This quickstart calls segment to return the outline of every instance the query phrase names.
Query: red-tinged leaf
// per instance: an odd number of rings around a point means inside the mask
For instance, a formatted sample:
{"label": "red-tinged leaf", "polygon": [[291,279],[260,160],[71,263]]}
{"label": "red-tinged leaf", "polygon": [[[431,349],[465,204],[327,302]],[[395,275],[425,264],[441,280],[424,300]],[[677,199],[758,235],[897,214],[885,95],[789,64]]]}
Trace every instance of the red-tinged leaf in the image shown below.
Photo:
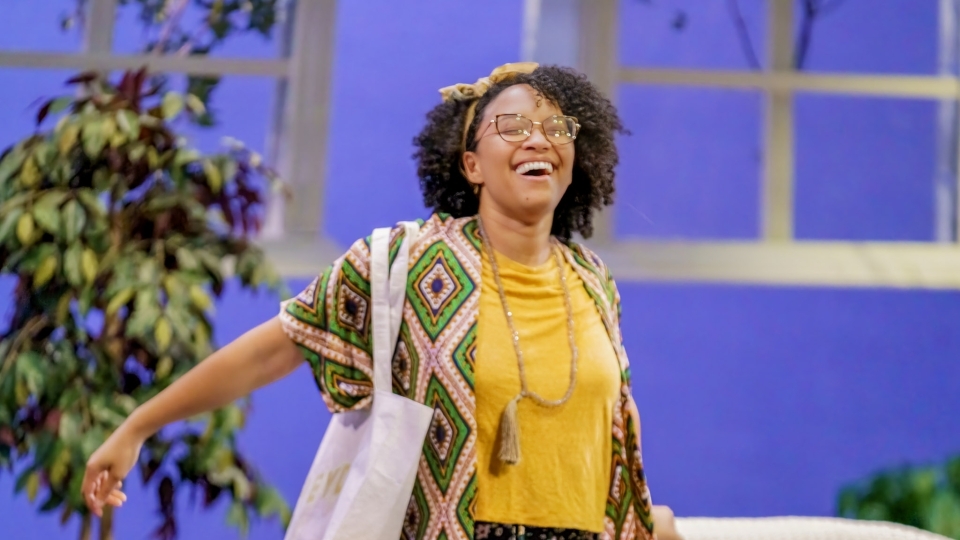
{"label": "red-tinged leaf", "polygon": [[66,84],[70,85],[77,84],[85,84],[97,80],[100,76],[98,72],[94,71],[88,71],[79,74],[67,80]]}
{"label": "red-tinged leaf", "polygon": [[54,100],[49,100],[40,108],[37,114],[36,120],[36,124],[40,125],[49,113]]}
{"label": "red-tinged leaf", "polygon": [[223,215],[225,220],[229,225],[232,230],[236,225],[236,220],[230,203],[230,199],[228,195],[222,192],[219,201],[219,206],[221,207]]}

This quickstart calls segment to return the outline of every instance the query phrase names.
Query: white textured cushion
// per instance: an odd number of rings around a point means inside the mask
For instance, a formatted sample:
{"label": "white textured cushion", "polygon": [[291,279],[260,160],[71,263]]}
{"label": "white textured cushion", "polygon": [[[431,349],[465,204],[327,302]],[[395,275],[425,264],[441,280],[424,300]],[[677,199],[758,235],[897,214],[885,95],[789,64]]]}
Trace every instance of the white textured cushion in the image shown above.
{"label": "white textured cushion", "polygon": [[676,520],[678,532],[687,540],[948,540],[946,537],[906,526],[892,523],[834,518],[808,517],[732,518],[678,518]]}

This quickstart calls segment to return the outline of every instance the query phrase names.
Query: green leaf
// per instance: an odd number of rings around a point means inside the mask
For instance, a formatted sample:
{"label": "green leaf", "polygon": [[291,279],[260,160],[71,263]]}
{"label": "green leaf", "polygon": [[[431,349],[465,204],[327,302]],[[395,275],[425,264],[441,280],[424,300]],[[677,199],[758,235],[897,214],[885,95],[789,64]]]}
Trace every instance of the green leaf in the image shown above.
{"label": "green leaf", "polygon": [[97,291],[91,287],[87,287],[81,291],[78,300],[78,308],[81,315],[86,316],[89,312],[98,295]]}
{"label": "green leaf", "polygon": [[112,297],[106,309],[107,315],[113,315],[117,313],[121,307],[127,304],[131,300],[132,300],[136,291],[132,288],[125,288]]}
{"label": "green leaf", "polygon": [[138,403],[136,399],[129,395],[125,394],[115,396],[115,402],[123,412],[124,414],[129,415],[138,407]]}
{"label": "green leaf", "polygon": [[223,177],[225,181],[229,182],[234,180],[238,170],[238,166],[235,160],[229,159],[225,159],[222,164],[223,170]]}
{"label": "green leaf", "polygon": [[245,420],[243,412],[237,405],[231,405],[224,408],[222,414],[222,428],[227,431],[233,431],[244,428]]}
{"label": "green leaf", "polygon": [[17,234],[17,238],[23,246],[28,246],[32,244],[35,224],[32,215],[26,213],[19,217],[16,230]]}
{"label": "green leaf", "polygon": [[86,222],[86,213],[83,208],[76,199],[72,199],[65,204],[63,208],[63,220],[65,239],[68,243],[73,242],[78,238]]}
{"label": "green leaf", "polygon": [[202,163],[203,169],[206,176],[208,185],[213,193],[219,193],[223,184],[223,178],[220,169],[208,159],[204,159]]}
{"label": "green leaf", "polygon": [[960,534],[960,497],[950,491],[942,490],[935,495],[928,509],[928,514],[925,521],[930,531],[939,534],[952,538],[957,538]]}
{"label": "green leaf", "polygon": [[41,141],[34,149],[34,159],[36,160],[38,167],[41,171],[47,170],[57,156],[57,149],[54,145],[47,141]]}
{"label": "green leaf", "polygon": [[32,472],[27,478],[26,484],[25,486],[28,499],[31,503],[35,501],[39,491],[40,483],[40,478],[38,472]]}
{"label": "green leaf", "polygon": [[33,277],[33,284],[35,289],[38,289],[50,281],[57,272],[59,268],[59,260],[56,254],[51,254],[40,263]]}
{"label": "green leaf", "polygon": [[[59,397],[56,403],[58,408],[65,411],[71,409],[81,398],[81,390],[75,386],[71,386],[64,390]],[[61,427],[64,418],[66,418],[70,413],[65,413],[61,418]],[[61,430],[60,436],[63,437]]]}
{"label": "green leaf", "polygon": [[68,123],[63,129],[58,138],[57,147],[62,156],[68,155],[75,145],[79,137],[80,131],[80,126],[75,123]]}
{"label": "green leaf", "polygon": [[59,438],[67,444],[74,444],[79,440],[81,433],[81,422],[78,412],[64,412],[61,417],[58,432]]}
{"label": "green leaf", "polygon": [[76,195],[79,200],[84,206],[89,214],[97,217],[102,216],[107,212],[104,204],[97,196],[93,190],[89,189],[80,189],[76,191]]}
{"label": "green leaf", "polygon": [[246,510],[242,502],[234,500],[231,504],[227,519],[227,523],[240,529],[242,535],[244,536],[248,533],[249,525],[249,518]]}
{"label": "green leaf", "polygon": [[149,336],[153,338],[153,331],[160,315],[157,305],[150,306],[137,307],[127,322],[126,329],[126,335],[129,337],[145,338]]}
{"label": "green leaf", "polygon": [[139,266],[138,278],[142,285],[155,285],[159,277],[159,269],[156,261],[152,259],[148,259]]}
{"label": "green leaf", "polygon": [[64,110],[68,107],[74,102],[74,98],[71,96],[64,96],[55,99],[51,103],[47,114],[55,114],[60,112]]}
{"label": "green leaf", "polygon": [[60,232],[60,205],[66,196],[66,193],[61,191],[47,191],[36,203],[33,208],[33,214],[35,222],[43,229],[48,232],[55,235]]}
{"label": "green leaf", "polygon": [[170,321],[163,317],[160,317],[156,324],[154,332],[154,336],[158,350],[158,351],[162,353],[166,351],[170,345],[172,337],[172,330]]}
{"label": "green leaf", "polygon": [[191,251],[184,247],[176,249],[176,259],[181,270],[190,271],[198,269],[200,263]]}
{"label": "green leaf", "polygon": [[43,359],[36,351],[28,351],[18,355],[16,363],[17,375],[21,378],[30,394],[34,395],[38,395],[43,387],[44,380]]}
{"label": "green leaf", "polygon": [[40,181],[42,177],[39,169],[34,159],[26,159],[21,169],[19,179],[22,186],[29,189],[35,187]]}
{"label": "green leaf", "polygon": [[81,286],[84,282],[84,278],[82,272],[82,264],[83,246],[78,242],[72,244],[66,251],[64,258],[64,263],[63,270],[68,282],[75,287]]}
{"label": "green leaf", "polygon": [[50,481],[54,486],[58,486],[62,485],[64,479],[69,471],[69,467],[71,459],[71,453],[69,447],[61,444],[56,456],[50,468]]}
{"label": "green leaf", "polygon": [[84,151],[91,160],[96,160],[100,155],[106,143],[106,139],[103,134],[102,129],[101,122],[95,121],[87,124],[83,129],[81,137]]}
{"label": "green leaf", "polygon": [[186,105],[191,112],[198,116],[202,115],[206,113],[206,108],[203,102],[200,98],[195,95],[191,93],[186,95]]}
{"label": "green leaf", "polygon": [[13,174],[15,172],[21,168],[28,154],[23,148],[18,145],[11,150],[0,162],[0,184],[2,184],[8,180]]}
{"label": "green leaf", "polygon": [[190,287],[189,294],[192,304],[202,311],[206,311],[212,306],[212,302],[209,296],[203,288],[198,285],[194,285]]}
{"label": "green leaf", "polygon": [[146,146],[142,143],[134,143],[129,151],[128,156],[131,162],[137,162],[141,160],[144,156],[146,152]]}
{"label": "green leaf", "polygon": [[110,407],[105,396],[101,395],[94,397],[91,401],[91,414],[95,420],[102,423],[112,430],[121,425],[126,418]]}
{"label": "green leaf", "polygon": [[256,502],[256,506],[261,517],[265,517],[278,516],[285,525],[289,522],[291,512],[288,504],[279,491],[274,488],[267,486],[260,486],[257,491]]}
{"label": "green leaf", "polygon": [[184,104],[183,96],[175,92],[167,92],[163,97],[161,106],[164,119],[169,120],[175,118],[183,110]]}
{"label": "green leaf", "polygon": [[155,369],[155,376],[157,380],[161,380],[165,379],[169,376],[172,371],[173,365],[173,360],[169,356],[165,356],[159,360]]}
{"label": "green leaf", "polygon": [[30,468],[21,473],[17,478],[14,488],[14,493],[19,493],[24,490],[28,481],[30,474],[32,474],[34,469]]}
{"label": "green leaf", "polygon": [[104,430],[98,426],[94,426],[84,433],[80,443],[81,451],[83,455],[83,461],[86,461],[94,451],[102,445],[106,438],[106,434]]}
{"label": "green leaf", "polygon": [[117,112],[116,121],[121,130],[131,137],[135,138],[139,136],[140,130],[140,123],[138,115],[132,111],[124,109]]}
{"label": "green leaf", "polygon": [[32,247],[26,252],[26,256],[19,262],[17,271],[21,273],[26,272],[35,272],[42,262],[52,255],[57,255],[58,249],[57,245],[50,243],[45,243]]}
{"label": "green leaf", "polygon": [[197,150],[190,148],[182,148],[177,150],[173,163],[177,167],[181,167],[186,164],[195,162],[199,160],[201,156]]}
{"label": "green leaf", "polygon": [[204,249],[199,249],[194,251],[194,255],[199,258],[203,265],[210,273],[214,275],[214,277],[218,282],[222,277],[222,266],[220,261],[211,251]]}
{"label": "green leaf", "polygon": [[99,268],[97,257],[94,251],[86,247],[81,254],[81,270],[85,283],[90,284],[94,282],[97,276]]}
{"label": "green leaf", "polygon": [[17,223],[23,214],[23,210],[20,208],[16,208],[6,215],[5,215],[0,223],[0,245],[7,243],[7,241],[13,239]]}
{"label": "green leaf", "polygon": [[3,216],[17,208],[23,209],[26,203],[34,194],[31,192],[21,192],[0,203],[0,216]]}

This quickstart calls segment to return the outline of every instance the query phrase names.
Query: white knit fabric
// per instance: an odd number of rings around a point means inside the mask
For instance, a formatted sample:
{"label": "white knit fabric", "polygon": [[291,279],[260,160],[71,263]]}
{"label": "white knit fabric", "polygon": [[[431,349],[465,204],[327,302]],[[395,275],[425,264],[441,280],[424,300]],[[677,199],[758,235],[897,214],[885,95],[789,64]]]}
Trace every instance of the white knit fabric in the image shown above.
{"label": "white knit fabric", "polygon": [[948,540],[946,537],[903,525],[881,522],[853,520],[837,518],[801,517],[741,518],[678,518],[676,520],[678,532],[687,540]]}

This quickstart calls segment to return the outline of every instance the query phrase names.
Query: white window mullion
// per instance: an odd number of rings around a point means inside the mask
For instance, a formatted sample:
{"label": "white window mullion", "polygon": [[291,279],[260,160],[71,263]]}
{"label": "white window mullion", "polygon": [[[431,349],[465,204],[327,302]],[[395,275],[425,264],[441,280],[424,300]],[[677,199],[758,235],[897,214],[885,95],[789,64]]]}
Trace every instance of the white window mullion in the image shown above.
{"label": "white window mullion", "polygon": [[[274,128],[276,139],[271,146],[276,149],[275,157],[280,173],[294,195],[284,203],[278,201],[271,205],[270,232],[273,237],[294,235],[304,238],[314,238],[318,234],[322,221],[323,198],[325,182],[329,116],[332,87],[331,81],[335,39],[336,0],[301,0],[292,4],[292,30],[287,77],[280,103],[281,125]],[[278,230],[279,224],[279,214],[282,214],[282,230]]]}
{"label": "white window mullion", "polygon": [[[792,241],[793,235],[794,124],[793,92],[787,89],[773,89],[766,92],[765,137],[765,153],[761,210],[762,238],[767,241]],[[768,0],[768,41],[769,69],[776,73],[790,72],[794,70],[793,19],[793,0]]]}
{"label": "white window mullion", "polygon": [[[940,99],[938,105],[936,148],[937,152],[934,185],[935,241],[943,243],[956,242],[959,236],[960,220],[958,213],[959,202],[958,177],[960,173],[960,152],[958,148],[960,141],[960,111],[957,106],[960,95]],[[960,58],[960,36],[957,25],[960,14],[960,0],[940,0],[938,22],[939,34],[938,74],[942,77],[957,77]]]}
{"label": "white window mullion", "polygon": [[117,0],[87,0],[86,12],[84,16],[83,37],[83,52],[87,54],[110,54],[112,50],[116,14]]}
{"label": "white window mullion", "polygon": [[[579,46],[579,69],[610,99],[616,103],[616,87],[618,82],[619,64],[619,0],[579,0],[579,14],[580,26],[577,42]],[[593,241],[598,244],[609,244],[615,241],[614,207],[607,207],[593,217],[594,231]]]}

